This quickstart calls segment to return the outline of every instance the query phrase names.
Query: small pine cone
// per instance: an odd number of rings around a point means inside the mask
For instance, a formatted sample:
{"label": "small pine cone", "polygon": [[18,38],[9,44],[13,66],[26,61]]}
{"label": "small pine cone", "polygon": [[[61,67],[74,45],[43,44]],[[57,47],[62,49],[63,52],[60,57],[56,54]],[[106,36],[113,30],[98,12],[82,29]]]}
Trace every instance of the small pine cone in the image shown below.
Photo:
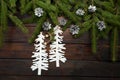
{"label": "small pine cone", "polygon": [[44,22],[42,27],[44,31],[45,30],[47,31],[51,29],[51,24],[48,22]]}
{"label": "small pine cone", "polygon": [[104,21],[98,21],[97,24],[99,30],[101,31],[106,28]]}
{"label": "small pine cone", "polygon": [[59,24],[63,26],[66,25],[67,21],[64,17],[59,17],[58,20]]}
{"label": "small pine cone", "polygon": [[34,12],[37,17],[41,17],[42,16],[44,12],[42,8],[35,8]]}
{"label": "small pine cone", "polygon": [[79,26],[75,25],[71,25],[70,28],[70,33],[73,35],[78,34],[80,29]]}
{"label": "small pine cone", "polygon": [[91,12],[95,12],[97,10],[96,7],[96,6],[91,5],[88,7],[88,11]]}
{"label": "small pine cone", "polygon": [[81,9],[78,9],[76,12],[76,14],[81,16],[85,14],[85,11]]}

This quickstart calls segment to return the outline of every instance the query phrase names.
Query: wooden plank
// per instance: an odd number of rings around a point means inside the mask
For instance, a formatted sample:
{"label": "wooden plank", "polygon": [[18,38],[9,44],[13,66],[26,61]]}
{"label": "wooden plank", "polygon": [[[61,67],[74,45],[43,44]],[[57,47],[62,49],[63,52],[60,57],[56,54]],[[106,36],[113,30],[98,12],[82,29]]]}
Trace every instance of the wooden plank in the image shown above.
{"label": "wooden plank", "polygon": [[92,77],[79,77],[71,76],[67,77],[59,76],[55,77],[57,76],[6,76],[2,75],[4,76],[0,76],[0,80],[120,80],[120,78],[106,78]]}
{"label": "wooden plank", "polygon": [[[7,32],[5,39],[6,37],[6,41],[13,42],[28,42],[28,39],[31,37],[35,27],[35,25],[31,25],[29,24],[25,26],[29,29],[29,33],[27,34],[22,33],[19,29],[13,26],[10,26],[8,32],[8,34]],[[64,34],[65,39],[64,37],[64,42],[67,43],[85,43],[90,44],[90,39],[89,32],[87,32],[82,35],[78,38],[73,38],[69,31],[69,30],[68,28],[65,32],[64,30],[63,36]],[[105,39],[100,39],[98,43],[100,43],[101,45],[101,43],[105,44],[109,44],[109,40]]]}
{"label": "wooden plank", "polygon": [[[72,60],[68,60],[65,64],[61,63],[60,68],[56,68],[55,65],[55,63],[51,63],[49,64],[50,66],[48,71],[42,71],[42,75],[46,75],[47,77],[47,75],[56,76],[79,76],[94,77],[120,77],[120,63],[113,63],[105,62],[89,61],[82,61]],[[0,75],[11,75],[11,76],[13,75],[24,76],[22,75],[27,76],[32,76],[37,74],[37,71],[32,72],[30,68],[32,61],[30,60],[23,60],[7,59],[0,59]]]}
{"label": "wooden plank", "polygon": [[[6,33],[6,35],[5,35],[5,40],[7,42],[9,41],[9,42],[27,42],[28,37],[30,37],[31,34],[28,33],[28,34],[25,34],[21,32],[20,30],[17,28],[16,27],[9,27],[8,33]],[[32,28],[32,27],[31,28]],[[29,29],[29,28],[28,28]],[[32,30],[32,29],[31,30]],[[31,31],[30,32],[31,32]]]}
{"label": "wooden plank", "polygon": [[[1,49],[0,50],[0,58],[31,58],[32,53],[34,50],[34,46],[32,45],[21,43],[9,43],[5,44],[5,46]],[[91,56],[90,51],[89,47],[91,47],[89,45],[85,45],[73,44],[67,44],[66,47],[67,48],[66,53],[66,57],[69,59],[85,59],[92,58],[92,54]]]}
{"label": "wooden plank", "polygon": [[[13,42],[27,42],[30,37],[31,37],[35,27],[28,27],[29,31],[29,33],[27,34],[22,33],[18,28],[14,27],[10,27],[7,34],[6,35],[6,41]],[[90,41],[88,33],[83,34],[80,38],[76,38],[76,39],[72,37],[71,33],[70,35],[68,28],[66,31],[65,30],[63,34],[65,38],[64,37],[64,42],[67,43],[90,43]]]}
{"label": "wooden plank", "polygon": [[[107,61],[111,60],[109,52],[109,46],[103,45],[98,45],[98,52],[97,54],[93,54],[91,53],[91,49],[90,47],[92,46],[85,44],[87,45],[83,44],[66,44],[66,48],[68,49],[65,50],[66,54],[65,52],[67,59],[80,60],[92,60]],[[3,48],[0,49],[0,58],[6,58],[4,59],[8,58],[12,58],[10,59],[15,58],[27,59],[31,58],[32,54],[32,53],[34,50],[34,46],[26,43],[6,43]],[[49,50],[48,46],[47,49]],[[118,59],[119,61],[120,59],[120,58]],[[120,53],[120,48],[119,51]]]}

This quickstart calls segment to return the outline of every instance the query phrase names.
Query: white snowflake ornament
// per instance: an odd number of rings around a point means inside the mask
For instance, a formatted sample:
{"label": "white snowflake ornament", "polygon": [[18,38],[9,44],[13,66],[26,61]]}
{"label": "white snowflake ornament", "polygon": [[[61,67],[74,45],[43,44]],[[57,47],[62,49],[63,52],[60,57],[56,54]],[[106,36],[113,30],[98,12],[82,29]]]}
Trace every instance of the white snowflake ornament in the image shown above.
{"label": "white snowflake ornament", "polygon": [[97,24],[99,30],[101,31],[106,28],[104,21],[98,21]]}
{"label": "white snowflake ornament", "polygon": [[62,44],[63,38],[63,36],[61,36],[63,32],[58,25],[54,28],[55,39],[54,37],[55,41],[50,45],[50,54],[49,52],[50,55],[49,56],[50,62],[56,62],[56,67],[60,67],[60,61],[64,63],[65,63],[67,59],[66,59],[64,55],[66,55],[64,53],[66,52],[62,50],[64,50],[67,49],[63,46],[66,44]]}
{"label": "white snowflake ornament", "polygon": [[97,10],[96,7],[96,6],[91,5],[88,7],[88,11],[91,12],[95,12]]}
{"label": "white snowflake ornament", "polygon": [[85,11],[81,9],[79,9],[76,11],[76,15],[80,15],[81,16],[85,14]]}
{"label": "white snowflake ornament", "polygon": [[70,28],[70,33],[73,35],[78,34],[80,29],[79,26],[75,25],[71,25]]}
{"label": "white snowflake ornament", "polygon": [[43,30],[46,30],[47,31],[51,29],[51,24],[47,21],[48,22],[44,22],[42,26]]}
{"label": "white snowflake ornament", "polygon": [[42,8],[38,7],[39,8],[35,8],[34,12],[37,17],[41,17],[42,16],[44,12]]}
{"label": "white snowflake ornament", "polygon": [[41,75],[41,71],[44,70],[48,70],[48,57],[47,59],[48,55],[49,54],[47,54],[45,49],[46,47],[45,43],[44,45],[45,42],[44,41],[45,37],[43,36],[42,31],[38,36],[38,38],[34,41],[37,43],[34,44],[35,48],[35,50],[37,51],[33,52],[33,54],[32,58],[36,58],[33,60],[33,66],[32,64],[31,68],[33,71],[37,69],[38,69],[38,75]]}

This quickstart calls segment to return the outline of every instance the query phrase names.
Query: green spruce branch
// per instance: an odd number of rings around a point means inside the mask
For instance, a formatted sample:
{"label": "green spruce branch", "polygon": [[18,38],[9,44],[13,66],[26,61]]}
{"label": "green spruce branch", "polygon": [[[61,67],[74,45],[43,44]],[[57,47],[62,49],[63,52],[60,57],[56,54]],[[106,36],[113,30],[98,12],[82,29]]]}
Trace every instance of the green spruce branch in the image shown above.
{"label": "green spruce branch", "polygon": [[16,1],[18,0],[9,0],[10,5],[12,8],[16,7]]}
{"label": "green spruce branch", "polygon": [[28,29],[25,27],[23,23],[18,17],[11,14],[9,14],[9,17],[14,24],[24,33],[28,33]]}
{"label": "green spruce branch", "polygon": [[49,12],[49,15],[52,21],[55,25],[58,25],[58,18],[57,20],[58,16],[56,12],[56,14],[52,12]]}
{"label": "green spruce branch", "polygon": [[42,26],[44,22],[46,19],[46,14],[43,14],[45,15],[41,17],[38,21],[34,31],[30,39],[29,38],[29,43],[33,43],[38,34],[40,34],[40,31],[42,31]]}
{"label": "green spruce branch", "polygon": [[116,27],[112,30],[111,39],[111,43],[110,41],[111,47],[111,55],[112,53],[111,58],[112,56],[112,60],[114,63],[117,59],[117,53],[118,41],[118,28]]}
{"label": "green spruce branch", "polygon": [[52,12],[56,12],[57,9],[56,8],[54,5],[45,3],[41,1],[37,1],[36,4],[40,7],[42,8],[49,13],[49,12],[54,11]]}
{"label": "green spruce branch", "polygon": [[93,23],[91,31],[92,32],[91,35],[91,42],[92,48],[92,52],[94,55],[97,51],[97,42],[96,31],[96,27],[94,23]]}
{"label": "green spruce branch", "polygon": [[[49,20],[53,25],[57,25],[59,24],[58,19],[59,16],[63,16],[63,17],[67,18],[68,21],[66,25],[61,28],[65,30],[72,24],[79,25],[80,27],[80,31],[78,35],[74,35],[77,37],[81,37],[79,36],[90,30],[91,36],[91,41],[92,53],[97,53],[97,40],[102,37],[103,38],[107,38],[109,37],[109,33],[111,33],[111,40],[110,44],[111,48],[112,61],[116,61],[117,59],[117,54],[118,36],[119,38],[118,33],[120,29],[120,0],[77,0],[79,1],[75,0],[8,0],[10,1],[5,0],[1,0],[0,3],[0,45],[4,42],[4,38],[6,31],[7,33],[8,25],[8,17],[22,32],[27,33],[28,33],[28,29],[23,25],[26,23],[33,23],[37,22],[37,24],[34,31],[32,36],[29,40],[30,43],[34,42],[34,40],[42,29],[42,24],[43,26],[44,21]],[[38,7],[43,8],[44,14],[42,17],[36,17],[34,14],[34,9]],[[102,31],[99,31],[97,28],[96,23],[99,21],[105,21],[106,27],[107,28]],[[92,13],[87,12],[88,10],[89,5],[93,5],[97,7],[97,8],[96,12]],[[85,15],[81,16],[76,15],[75,11],[80,8],[82,9],[86,12]],[[30,17],[26,17],[23,19],[17,16],[16,14],[17,14],[20,16],[24,16],[26,15]],[[17,13],[21,12],[21,14],[20,15]],[[112,30],[112,34],[111,32]]]}
{"label": "green spruce branch", "polygon": [[32,1],[27,2],[29,3],[24,2],[27,0],[20,0],[21,7],[20,8],[21,14],[24,14],[31,10],[32,6]]}
{"label": "green spruce branch", "polygon": [[7,5],[4,0],[1,0],[1,26],[4,33],[8,28],[7,23],[7,17],[8,13],[7,9]]}
{"label": "green spruce branch", "polygon": [[77,16],[74,15],[76,14],[74,14],[67,9],[67,6],[64,5],[66,4],[58,3],[58,5],[60,9],[60,11],[61,9],[63,13],[74,22],[78,22],[78,20]]}
{"label": "green spruce branch", "polygon": [[1,11],[0,14],[0,47],[2,47],[4,40],[4,35],[8,28],[7,23],[7,14],[8,16],[7,11],[7,5],[5,1],[3,0],[1,0],[0,3],[1,7],[0,5],[1,10],[0,11]]}
{"label": "green spruce branch", "polygon": [[3,46],[4,38],[3,30],[1,26],[0,27],[0,48]]}

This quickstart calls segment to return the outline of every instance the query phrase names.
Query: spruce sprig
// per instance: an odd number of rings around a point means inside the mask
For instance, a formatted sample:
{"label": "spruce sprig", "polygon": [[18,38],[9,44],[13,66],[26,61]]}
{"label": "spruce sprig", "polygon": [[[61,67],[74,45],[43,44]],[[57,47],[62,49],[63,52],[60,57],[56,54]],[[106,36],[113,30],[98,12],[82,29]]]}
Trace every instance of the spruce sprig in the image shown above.
{"label": "spruce sprig", "polygon": [[42,31],[42,27],[43,23],[46,19],[47,18],[45,13],[38,21],[36,25],[35,29],[30,39],[29,38],[29,43],[33,43],[38,34],[40,34],[40,31]]}
{"label": "spruce sprig", "polygon": [[1,0],[0,3],[1,7],[0,5],[1,10],[0,11],[1,11],[0,16],[0,48],[3,44],[4,38],[4,35],[8,28],[7,23],[7,14],[8,16],[7,11],[7,5],[5,1],[3,0]]}
{"label": "spruce sprig", "polygon": [[9,17],[16,26],[24,33],[28,33],[28,29],[24,26],[23,22],[17,17],[11,14],[10,13]]}
{"label": "spruce sprig", "polygon": [[118,48],[117,50],[118,42],[118,28],[116,27],[112,30],[111,37],[111,43],[110,41],[111,45],[111,57],[113,62],[115,62],[117,59],[117,52]]}
{"label": "spruce sprig", "polygon": [[7,19],[8,11],[6,2],[3,0],[1,0],[1,26],[3,30],[4,33],[8,28],[7,23]]}

